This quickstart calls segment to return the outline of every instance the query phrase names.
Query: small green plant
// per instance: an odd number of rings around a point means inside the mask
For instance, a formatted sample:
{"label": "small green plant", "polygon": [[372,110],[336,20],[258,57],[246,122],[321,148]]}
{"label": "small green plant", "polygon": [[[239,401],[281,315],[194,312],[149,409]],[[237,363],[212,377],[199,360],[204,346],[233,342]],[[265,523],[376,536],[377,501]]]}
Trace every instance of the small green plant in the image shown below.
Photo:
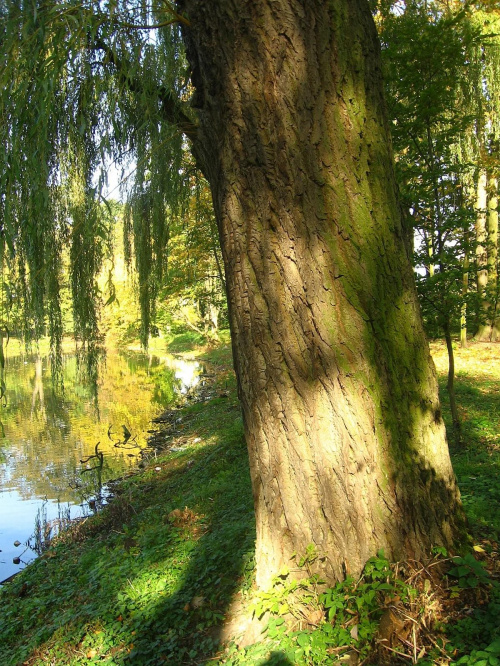
{"label": "small green plant", "polygon": [[500,639],[497,639],[489,645],[483,650],[474,650],[468,655],[461,657],[456,663],[457,665],[470,666],[500,666]]}
{"label": "small green plant", "polygon": [[443,557],[444,558],[448,557],[448,553],[447,549],[443,546],[436,546],[432,548],[432,555],[437,558],[439,557]]}
{"label": "small green plant", "polygon": [[482,584],[487,584],[489,581],[489,575],[482,563],[475,559],[473,555],[469,553],[463,557],[457,556],[452,558],[454,565],[448,572],[448,575],[458,580],[458,587],[462,589],[471,588],[475,588]]}
{"label": "small green plant", "polygon": [[[324,589],[319,579],[310,573],[310,565],[320,556],[311,545],[302,557],[295,556],[299,571],[305,569],[309,575],[298,580],[292,579],[289,568],[284,568],[275,581],[271,590],[259,594],[254,607],[255,614],[260,617],[269,614],[267,637],[270,642],[277,642],[291,663],[316,665],[327,663],[333,654],[339,655],[353,649],[362,657],[368,654],[378,627],[378,622],[388,601],[396,598],[403,601],[411,600],[416,591],[398,579],[382,551],[368,560],[359,581],[350,576],[330,588]],[[248,649],[245,664],[258,663],[252,649]]]}
{"label": "small green plant", "polygon": [[309,544],[306,549],[306,553],[298,559],[298,566],[303,567],[307,566],[313,563],[317,558],[318,560],[318,555],[317,550],[314,544]]}

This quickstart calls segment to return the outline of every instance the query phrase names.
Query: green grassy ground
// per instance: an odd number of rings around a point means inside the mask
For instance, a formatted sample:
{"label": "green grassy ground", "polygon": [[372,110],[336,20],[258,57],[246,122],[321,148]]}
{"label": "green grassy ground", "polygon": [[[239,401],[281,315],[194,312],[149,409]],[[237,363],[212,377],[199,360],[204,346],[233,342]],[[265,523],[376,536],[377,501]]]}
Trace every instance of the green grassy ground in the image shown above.
{"label": "green grassy ground", "polygon": [[[205,664],[248,665],[363,663],[474,664],[485,666],[500,664],[500,592],[496,582],[500,499],[497,477],[499,460],[500,350],[484,346],[459,353],[457,395],[464,424],[464,445],[452,453],[470,523],[474,556],[464,553],[455,563],[439,551],[429,563],[394,567],[380,554],[369,563],[361,581],[346,581],[327,591],[311,579],[296,583],[293,573],[285,573],[269,593],[256,597],[252,589],[254,523],[249,473],[227,337],[219,347],[203,352],[216,365],[217,375],[196,400],[189,401],[175,415],[174,452],[159,455],[139,474],[120,484],[116,499],[101,514],[77,526],[33,564],[0,591],[0,665],[5,666],[55,664],[159,665]],[[258,644],[245,649],[232,646],[222,649],[218,641],[220,628],[235,597],[243,607],[250,598],[258,615],[263,614],[270,626]],[[434,345],[433,350],[442,377],[445,369],[442,345]],[[294,564],[306,571],[315,554],[312,550]],[[172,341],[173,348],[186,350],[186,339]],[[376,641],[387,632],[385,649]],[[390,619],[394,608],[400,620]]]}
{"label": "green grassy ground", "polygon": [[[451,442],[451,447],[454,469],[458,479],[463,503],[470,521],[470,527],[473,535],[486,537],[498,542],[500,527],[500,345],[492,343],[471,343],[468,349],[464,350],[457,346],[455,350],[456,362],[456,395],[462,421],[462,445]],[[432,349],[440,379],[440,387],[444,418],[449,431],[451,427],[446,387],[447,357],[445,347],[440,344],[433,344]]]}

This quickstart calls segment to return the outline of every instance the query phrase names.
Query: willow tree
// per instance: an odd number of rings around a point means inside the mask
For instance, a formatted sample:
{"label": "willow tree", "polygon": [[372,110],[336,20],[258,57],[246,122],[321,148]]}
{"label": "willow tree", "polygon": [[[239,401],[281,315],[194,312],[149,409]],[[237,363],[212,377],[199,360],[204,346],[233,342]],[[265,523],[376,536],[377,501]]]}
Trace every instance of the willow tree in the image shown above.
{"label": "willow tree", "polygon": [[[187,172],[178,151],[188,147],[210,185],[224,262],[235,363],[249,454],[257,523],[257,578],[261,585],[312,542],[321,555],[316,565],[330,581],[361,570],[367,558],[381,548],[393,558],[424,556],[433,544],[452,544],[460,530],[461,516],[437,394],[435,373],[423,332],[407,249],[409,237],[400,217],[382,88],[377,37],[366,0],[217,0],[182,0],[175,8],[167,2],[20,2],[1,1],[4,20],[2,85],[2,216],[5,240],[25,270],[29,285],[51,268],[32,262],[29,246],[43,263],[40,241],[48,251],[52,234],[83,235],[91,248],[98,222],[91,213],[98,156],[136,154],[139,176],[133,192],[135,243],[144,254],[137,260],[146,301],[151,294],[151,259],[161,262],[166,237],[163,215],[181,198],[179,183]],[[76,179],[89,216],[53,215]]]}

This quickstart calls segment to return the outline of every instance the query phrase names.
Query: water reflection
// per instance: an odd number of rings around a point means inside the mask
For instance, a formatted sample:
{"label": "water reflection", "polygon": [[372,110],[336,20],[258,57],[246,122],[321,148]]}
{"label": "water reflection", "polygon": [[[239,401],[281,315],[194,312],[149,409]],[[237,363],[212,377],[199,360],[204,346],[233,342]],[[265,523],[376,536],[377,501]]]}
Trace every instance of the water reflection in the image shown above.
{"label": "water reflection", "polygon": [[[0,439],[0,582],[20,568],[12,562],[24,547],[13,547],[14,540],[25,543],[32,533],[36,515],[45,499],[48,520],[58,517],[58,503],[72,505],[71,516],[81,514],[82,498],[93,501],[99,496],[99,485],[122,475],[137,463],[137,456],[146,445],[147,430],[153,418],[175,400],[179,392],[184,392],[198,381],[198,363],[134,352],[108,354],[100,375],[98,405],[91,390],[78,381],[76,357],[70,355],[63,358],[64,395],[53,391],[48,357],[18,357],[6,361],[7,404],[0,411],[3,428]],[[31,560],[35,555],[29,550],[20,560]],[[99,460],[100,469],[96,472],[93,468]]]}

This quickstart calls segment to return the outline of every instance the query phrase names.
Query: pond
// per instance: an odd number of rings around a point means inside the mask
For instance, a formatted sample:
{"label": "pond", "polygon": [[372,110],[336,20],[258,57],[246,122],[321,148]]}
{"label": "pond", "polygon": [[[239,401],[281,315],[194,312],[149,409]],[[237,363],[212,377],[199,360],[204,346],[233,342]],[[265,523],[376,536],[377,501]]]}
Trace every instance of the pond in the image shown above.
{"label": "pond", "polygon": [[197,362],[189,362],[169,356],[158,356],[135,352],[108,352],[101,368],[97,402],[90,388],[79,381],[76,356],[67,354],[63,359],[64,393],[53,391],[49,358],[41,356],[24,356],[7,359],[5,372],[6,396],[0,407],[0,582],[20,570],[36,557],[35,523],[39,523],[38,537],[43,539],[44,526],[50,524],[55,531],[59,522],[91,513],[106,494],[105,482],[122,476],[137,466],[146,450],[148,434],[152,419],[178,400],[178,396],[197,383],[201,369]]}

